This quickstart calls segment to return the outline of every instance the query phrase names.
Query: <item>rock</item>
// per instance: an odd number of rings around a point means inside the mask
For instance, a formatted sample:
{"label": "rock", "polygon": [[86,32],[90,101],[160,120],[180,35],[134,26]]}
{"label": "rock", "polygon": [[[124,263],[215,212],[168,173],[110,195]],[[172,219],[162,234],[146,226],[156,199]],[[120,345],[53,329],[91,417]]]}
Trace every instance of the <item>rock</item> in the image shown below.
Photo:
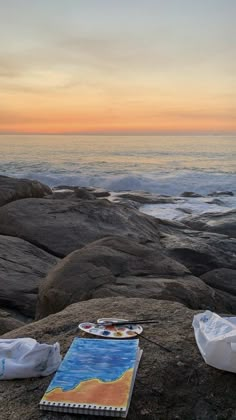
{"label": "rock", "polygon": [[34,317],[39,284],[42,278],[44,278],[51,267],[57,263],[58,259],[33,245],[21,239],[17,238],[0,235],[0,304],[1,306],[13,308],[25,315],[30,317]]}
{"label": "rock", "polygon": [[[101,317],[120,317],[129,319],[153,317],[158,320],[157,324],[144,325],[144,336],[168,348],[171,352],[164,351],[158,346],[140,337],[140,347],[144,350],[138,370],[127,420],[190,419],[208,420],[212,419],[231,420],[235,419],[236,409],[235,389],[236,385],[236,375],[215,369],[205,364],[195,342],[192,326],[192,320],[195,312],[178,303],[173,302],[141,299],[109,298],[105,299],[95,299],[85,302],[77,303],[54,315],[4,335],[5,338],[14,338],[30,336],[41,342],[52,344],[58,341],[64,356],[74,337],[79,334],[77,328],[79,323],[88,320],[95,320]],[[53,374],[49,377],[6,381],[0,381],[1,415],[1,420],[40,420],[52,420],[60,418],[68,420],[73,420],[75,415],[39,412],[39,402],[52,379]],[[83,419],[90,420],[93,416],[83,416]]]}
{"label": "rock", "polygon": [[21,199],[25,198],[34,197],[38,197],[40,198],[52,193],[51,189],[47,186],[37,181],[24,179],[20,179],[12,178],[0,175],[0,207],[10,202]]}
{"label": "rock", "polygon": [[175,202],[179,199],[176,199],[170,196],[164,196],[147,192],[143,192],[139,191],[141,192],[137,192],[117,193],[116,196],[118,198],[124,198],[142,204],[155,204],[172,203],[170,204],[177,203]]}
{"label": "rock", "polygon": [[236,296],[236,269],[235,269],[219,268],[221,269],[216,269],[208,272],[202,275],[201,278],[204,282],[212,287],[217,289],[222,290]]}
{"label": "rock", "polygon": [[123,236],[133,238],[140,242],[144,242],[159,241],[159,222],[154,218],[123,206],[112,203],[105,199],[87,200],[78,200],[77,202],[69,200],[23,199],[0,208],[0,234],[20,237],[57,256],[62,257],[77,249],[78,249],[91,242],[109,235],[114,235],[122,233]]}
{"label": "rock", "polygon": [[90,200],[94,200],[95,199],[95,195],[91,192],[90,192],[85,188],[79,187],[74,190],[75,194],[76,197],[80,199]]}
{"label": "rock", "polygon": [[75,191],[67,190],[57,190],[53,191],[52,195],[45,198],[52,199],[67,199],[72,200],[76,199],[74,192]]}
{"label": "rock", "polygon": [[183,197],[188,197],[195,198],[202,197],[202,195],[194,192],[187,191],[183,192],[180,196]]}
{"label": "rock", "polygon": [[10,331],[21,327],[24,326],[24,323],[16,319],[12,318],[10,314],[0,309],[0,335],[4,334]]}
{"label": "rock", "polygon": [[179,301],[194,309],[200,308],[231,312],[233,306],[236,310],[236,301],[229,300],[225,303],[214,290],[206,286],[203,281],[198,278],[191,276],[186,268],[175,261],[167,257],[158,249],[149,248],[122,237],[113,237],[97,241],[69,255],[50,271],[47,277],[40,286],[36,317],[38,319],[59,311],[72,303],[101,297],[122,296],[130,298],[136,297],[162,299]]}
{"label": "rock", "polygon": [[225,204],[222,200],[218,199],[213,199],[210,201],[205,202],[208,204],[211,204],[221,206],[225,206]]}
{"label": "rock", "polygon": [[194,231],[189,229],[184,229],[176,227],[170,224],[160,225],[161,244],[166,250],[167,254],[172,258],[174,258],[186,266],[195,276],[199,276],[209,271],[222,267],[234,269],[236,265],[236,240],[233,238],[229,238],[223,235],[219,235],[214,233]]}
{"label": "rock", "polygon": [[193,210],[192,212],[192,209],[180,207],[176,208],[176,210],[180,211],[186,214],[192,214]]}
{"label": "rock", "polygon": [[[112,285],[116,283],[116,278],[120,278],[121,282],[125,276],[145,276],[157,274],[161,276],[179,276],[188,274],[188,270],[183,266],[177,262],[165,256],[156,245],[154,249],[139,244],[132,240],[117,236],[119,237],[111,237],[96,241],[79,250],[75,251],[62,260],[53,270],[51,270],[41,286],[39,292],[39,301],[37,307],[37,317],[44,317],[51,313],[57,312],[74,302],[91,299],[95,293],[106,285]],[[110,296],[113,292],[105,290],[106,295]],[[150,295],[150,291],[146,293]]]}
{"label": "rock", "polygon": [[76,187],[77,186],[58,185],[60,186],[54,186],[52,189],[53,192],[58,191],[69,191],[73,192]]}
{"label": "rock", "polygon": [[110,199],[111,202],[120,204],[126,206],[127,208],[136,209],[140,209],[140,203],[131,200],[113,197],[114,198]]}
{"label": "rock", "polygon": [[87,190],[92,192],[95,197],[100,198],[108,197],[112,194],[106,190],[102,188],[99,188],[87,187]]}
{"label": "rock", "polygon": [[53,188],[53,192],[64,192],[68,191],[72,192],[76,191],[77,188],[82,189],[93,194],[93,196],[98,198],[109,197],[110,195],[110,193],[104,189],[103,188],[89,187],[68,186],[67,186],[61,185],[62,186],[57,186]]}
{"label": "rock", "polygon": [[200,215],[187,217],[181,220],[184,223],[193,229],[198,230],[213,232],[230,236],[228,237],[236,238],[236,209],[235,209],[222,213],[223,212],[217,213],[205,213]]}
{"label": "rock", "polygon": [[234,196],[234,193],[231,191],[216,191],[214,192],[207,195],[209,196]]}

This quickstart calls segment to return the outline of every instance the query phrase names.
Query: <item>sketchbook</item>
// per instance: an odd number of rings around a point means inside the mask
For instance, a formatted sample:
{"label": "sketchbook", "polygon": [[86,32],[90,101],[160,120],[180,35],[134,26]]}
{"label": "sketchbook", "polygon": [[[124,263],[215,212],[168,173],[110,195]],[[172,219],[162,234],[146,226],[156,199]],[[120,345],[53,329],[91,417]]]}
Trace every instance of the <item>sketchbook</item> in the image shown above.
{"label": "sketchbook", "polygon": [[128,412],[137,370],[142,353],[139,347],[139,339],[134,339],[124,340],[75,338],[72,343],[59,368],[40,402],[40,409],[68,413],[78,413],[85,414],[120,417],[126,417]]}

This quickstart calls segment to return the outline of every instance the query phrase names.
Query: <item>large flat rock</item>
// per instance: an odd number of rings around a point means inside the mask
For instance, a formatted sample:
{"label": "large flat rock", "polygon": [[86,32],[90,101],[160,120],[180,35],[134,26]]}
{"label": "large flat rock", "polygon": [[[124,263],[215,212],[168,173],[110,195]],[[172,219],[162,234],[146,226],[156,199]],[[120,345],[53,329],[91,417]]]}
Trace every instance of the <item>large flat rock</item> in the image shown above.
{"label": "large flat rock", "polygon": [[97,200],[78,200],[78,202],[68,200],[34,199],[26,199],[17,201],[0,208],[0,233],[7,235],[20,237],[58,256],[64,256],[75,250],[84,246],[91,242],[109,235],[123,234],[123,236],[133,238],[140,242],[154,241],[159,242],[159,234],[158,221],[151,217],[123,206],[111,203],[105,199]]}
{"label": "large flat rock", "polygon": [[36,197],[40,198],[52,193],[51,189],[47,186],[43,184],[38,181],[25,179],[18,179],[4,176],[0,175],[0,207],[12,201],[20,199],[32,197]]}
{"label": "large flat rock", "polygon": [[36,318],[41,318],[61,310],[72,303],[100,297],[121,296],[130,298],[137,297],[172,300],[181,302],[192,308],[209,308],[229,312],[236,308],[236,298],[232,297],[228,299],[223,298],[216,292],[197,277],[191,276],[187,268],[174,260],[165,256],[161,250],[141,245],[130,239],[119,237],[110,237],[95,242],[70,254],[58,263],[48,274],[46,279],[40,284]]}
{"label": "large flat rock", "polygon": [[21,239],[17,238],[0,235],[0,305],[6,307],[14,308],[21,313],[29,317],[34,317],[39,283],[47,274],[50,269],[58,262],[58,258],[53,256],[31,244]]}
{"label": "large flat rock", "polygon": [[[236,416],[236,375],[221,371],[208,366],[204,362],[198,350],[191,325],[195,312],[178,303],[148,299],[106,298],[108,299],[96,299],[72,305],[63,311],[42,320],[6,334],[5,338],[32,337],[41,342],[52,343],[59,341],[63,355],[68,349],[74,337],[78,335],[77,325],[81,322],[111,316],[130,319],[139,318],[154,318],[158,320],[158,324],[144,325],[144,336],[170,349],[172,352],[166,352],[156,345],[140,337],[140,346],[144,350],[140,365],[138,370],[127,420],[170,420],[174,419],[189,420],[234,420]],[[76,416],[68,414],[63,414],[40,412],[38,404],[53,376],[48,377],[20,380],[0,381],[1,420],[52,420],[56,419],[73,420]],[[97,419],[93,416],[79,416],[85,420]]]}

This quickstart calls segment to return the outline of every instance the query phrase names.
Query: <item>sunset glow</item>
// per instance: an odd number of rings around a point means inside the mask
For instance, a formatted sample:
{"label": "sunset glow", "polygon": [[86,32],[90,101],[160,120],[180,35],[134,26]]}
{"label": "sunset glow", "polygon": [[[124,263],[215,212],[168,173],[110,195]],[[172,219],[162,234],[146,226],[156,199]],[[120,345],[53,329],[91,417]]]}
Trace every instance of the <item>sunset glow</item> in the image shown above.
{"label": "sunset glow", "polygon": [[1,12],[0,36],[3,41],[0,46],[0,133],[159,133],[188,133],[236,133],[236,54],[234,41],[236,37],[235,21],[236,5],[235,0],[210,0],[195,2],[181,0],[177,2],[152,0],[145,2],[141,0],[124,2],[101,0],[40,1],[22,0],[20,9],[16,7],[16,2],[0,0]]}

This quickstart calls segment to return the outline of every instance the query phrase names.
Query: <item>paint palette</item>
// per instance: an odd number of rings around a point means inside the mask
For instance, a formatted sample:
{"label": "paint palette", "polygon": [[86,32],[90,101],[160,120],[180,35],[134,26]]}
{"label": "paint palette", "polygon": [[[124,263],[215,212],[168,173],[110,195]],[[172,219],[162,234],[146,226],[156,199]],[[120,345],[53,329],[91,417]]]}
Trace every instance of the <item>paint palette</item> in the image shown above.
{"label": "paint palette", "polygon": [[130,324],[120,326],[110,325],[98,325],[97,323],[104,322],[121,322],[126,321],[125,319],[109,318],[102,318],[98,319],[96,323],[86,322],[79,324],[79,329],[90,334],[91,334],[105,338],[116,338],[121,339],[126,338],[130,338],[142,333],[143,329],[140,325],[128,325]]}

